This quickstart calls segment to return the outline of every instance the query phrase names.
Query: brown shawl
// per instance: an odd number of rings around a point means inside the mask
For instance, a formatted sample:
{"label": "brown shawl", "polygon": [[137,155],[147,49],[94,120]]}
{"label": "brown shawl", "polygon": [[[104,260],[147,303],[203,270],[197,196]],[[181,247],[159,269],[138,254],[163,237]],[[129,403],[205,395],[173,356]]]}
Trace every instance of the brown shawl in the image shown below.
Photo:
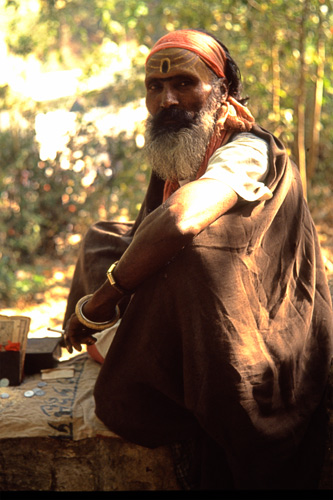
{"label": "brown shawl", "polygon": [[[270,169],[266,183],[273,193],[273,198],[267,201],[240,204],[205,229],[166,266],[144,283],[132,297],[96,383],[95,394],[97,416],[112,430],[129,440],[145,446],[153,447],[204,435],[216,446],[215,452],[205,452],[209,470],[215,464],[221,478],[200,483],[206,487],[267,488],[308,486],[307,475],[314,466],[313,444],[319,442],[310,429],[317,427],[313,420],[324,394],[332,352],[332,312],[328,287],[315,228],[305,201],[297,168],[289,159],[281,142],[256,124],[251,131],[270,144]],[[100,223],[90,230],[82,247],[68,305],[67,318],[79,297],[96,289],[105,278],[105,271],[124,251],[142,218],[161,203],[164,184],[153,175],[142,208],[135,226],[106,222]],[[216,450],[224,454],[224,462]]]}

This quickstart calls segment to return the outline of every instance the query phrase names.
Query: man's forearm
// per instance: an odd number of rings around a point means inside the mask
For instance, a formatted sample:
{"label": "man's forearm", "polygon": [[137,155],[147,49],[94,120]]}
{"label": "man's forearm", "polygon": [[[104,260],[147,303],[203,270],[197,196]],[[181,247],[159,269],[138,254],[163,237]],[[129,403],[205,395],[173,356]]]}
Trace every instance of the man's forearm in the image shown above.
{"label": "man's forearm", "polygon": [[136,232],[131,244],[125,252],[119,262],[114,273],[116,279],[123,288],[131,290],[136,288],[148,277],[170,261],[183,247],[191,242],[195,236],[236,204],[238,199],[237,195],[229,186],[217,181],[206,179],[193,182],[180,188],[169,200],[151,213],[141,224]]}
{"label": "man's forearm", "polygon": [[139,228],[134,237],[132,242],[123,255],[114,271],[114,275],[118,283],[124,288],[128,290],[134,290],[147,278],[169,262],[183,247],[193,239],[193,235],[181,233],[163,208],[161,206],[147,218]]}
{"label": "man's forearm", "polygon": [[[160,206],[145,218],[137,230],[129,246],[122,256],[113,272],[114,277],[119,285],[130,293],[138,288],[142,282],[173,258],[190,239],[188,235],[183,235],[177,230],[172,216],[166,206]],[[107,278],[102,286],[95,292],[93,296],[86,304],[83,309],[87,317],[94,321],[103,321],[110,318],[110,312],[123,296],[110,283]]]}
{"label": "man's forearm", "polygon": [[[137,231],[130,245],[119,261],[113,273],[116,280],[122,288],[131,292],[136,290],[139,285],[143,282],[151,275],[165,265],[183,248],[185,244],[191,240],[194,236],[180,234],[174,227],[171,221],[167,222],[168,217],[164,208],[160,207],[148,216]],[[110,313],[122,296],[110,283],[107,278],[103,285],[96,291],[91,299],[84,307],[84,312],[87,317],[94,321],[103,321],[110,318]]]}
{"label": "man's forearm", "polygon": [[[165,265],[186,245],[190,243],[197,234],[233,206],[237,201],[237,195],[231,188],[217,181],[204,180],[193,182],[177,191],[167,202],[159,207],[146,217],[137,230],[130,245],[124,253],[114,271],[114,277],[121,287],[130,292],[136,290],[146,279]],[[84,308],[88,318],[101,321],[107,320],[110,315],[110,309],[120,300],[121,295],[106,281]]]}

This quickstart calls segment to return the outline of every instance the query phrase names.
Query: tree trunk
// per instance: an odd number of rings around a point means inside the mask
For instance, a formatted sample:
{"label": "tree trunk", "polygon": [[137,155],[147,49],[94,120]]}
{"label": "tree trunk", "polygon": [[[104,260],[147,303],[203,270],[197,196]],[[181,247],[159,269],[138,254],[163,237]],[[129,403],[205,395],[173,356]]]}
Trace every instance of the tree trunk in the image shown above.
{"label": "tree trunk", "polygon": [[305,103],[306,99],[305,88],[305,74],[306,70],[305,53],[305,45],[306,31],[305,24],[308,8],[309,0],[304,2],[300,26],[299,42],[300,60],[300,69],[298,93],[297,116],[297,140],[298,162],[303,188],[304,197],[307,198],[307,186],[306,165],[305,142]]}
{"label": "tree trunk", "polygon": [[317,66],[314,107],[312,124],[313,124],[311,141],[307,173],[309,181],[313,178],[318,160],[320,131],[320,119],[322,106],[323,92],[324,69],[325,59],[325,40],[323,30],[321,13],[319,13],[318,39],[317,54],[318,59]]}
{"label": "tree trunk", "polygon": [[272,74],[273,78],[272,87],[272,97],[273,101],[272,103],[273,111],[275,116],[275,120],[278,121],[280,120],[280,73],[279,50],[279,46],[277,41],[273,40],[272,45]]}

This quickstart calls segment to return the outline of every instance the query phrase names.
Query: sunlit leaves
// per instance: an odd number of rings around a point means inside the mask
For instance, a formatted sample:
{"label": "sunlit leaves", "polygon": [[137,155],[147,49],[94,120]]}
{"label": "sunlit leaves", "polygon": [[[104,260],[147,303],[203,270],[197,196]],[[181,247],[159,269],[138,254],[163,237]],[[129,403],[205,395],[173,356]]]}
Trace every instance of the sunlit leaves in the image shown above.
{"label": "sunlit leaves", "polygon": [[50,158],[40,159],[40,153],[33,129],[21,131],[12,128],[0,134],[0,211],[1,215],[0,224],[0,277],[7,272],[6,287],[0,290],[0,301],[15,298],[18,290],[16,286],[15,270],[27,264],[33,264],[37,255],[59,256],[71,250],[71,245],[79,243],[77,236],[85,233],[88,227],[98,218],[127,220],[135,218],[147,184],[148,170],[140,154],[142,143],[142,133],[138,131],[130,138],[124,132],[117,137],[101,135],[93,123],[78,120],[75,132],[68,139],[66,146]]}

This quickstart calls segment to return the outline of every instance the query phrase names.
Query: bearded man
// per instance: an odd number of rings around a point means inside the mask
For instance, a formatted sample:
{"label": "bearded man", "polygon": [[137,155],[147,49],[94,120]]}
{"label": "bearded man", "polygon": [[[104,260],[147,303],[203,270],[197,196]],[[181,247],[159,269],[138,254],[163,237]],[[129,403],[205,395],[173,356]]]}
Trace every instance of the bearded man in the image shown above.
{"label": "bearded man", "polygon": [[95,387],[96,414],[110,429],[126,439],[146,447],[170,445],[174,451],[182,487],[210,489],[316,488],[320,472],[320,455],[324,423],[323,403],[332,352],[332,312],[328,287],[315,229],[304,198],[297,167],[290,161],[282,142],[256,124],[240,93],[239,70],[225,46],[209,34],[193,30],[180,30],[162,37],[153,48],[146,62],[146,102],[150,117],[147,122],[146,152],[152,167],[152,176],[141,210],[135,223],[100,222],[88,231],[82,246],[71,289],[65,319],[65,340],[69,350],[94,343],[93,332],[109,329],[121,317],[121,321],[101,368]]}

